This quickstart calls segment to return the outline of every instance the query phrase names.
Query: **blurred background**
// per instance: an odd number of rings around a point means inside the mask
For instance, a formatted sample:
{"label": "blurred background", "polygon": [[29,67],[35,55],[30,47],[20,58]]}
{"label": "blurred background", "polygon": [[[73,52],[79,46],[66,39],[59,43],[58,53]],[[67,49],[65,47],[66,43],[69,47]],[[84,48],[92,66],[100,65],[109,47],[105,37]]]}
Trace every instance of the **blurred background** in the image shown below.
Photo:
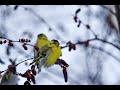
{"label": "blurred background", "polygon": [[[34,45],[36,43],[37,35],[43,33],[47,36],[49,40],[56,39],[59,41],[61,46],[65,46],[67,42],[71,41],[72,43],[76,43],[79,41],[85,41],[94,38],[96,34],[97,37],[103,40],[110,42],[110,43],[102,42],[98,40],[91,41],[87,47],[81,44],[76,46],[76,50],[69,51],[67,47],[62,49],[62,55],[60,58],[66,61],[69,65],[67,70],[68,74],[68,81],[69,82],[65,83],[62,71],[62,69],[59,65],[55,65],[47,69],[43,68],[41,72],[35,76],[36,81],[36,85],[116,85],[120,85],[120,50],[114,46],[120,47],[120,9],[119,5],[0,5],[0,35],[13,40],[18,40],[22,38],[26,38],[31,40],[30,44]],[[10,47],[6,44],[0,46],[0,71],[7,69],[8,65],[14,62],[16,64],[26,59],[33,57],[34,53],[32,47],[28,46],[28,50],[23,49],[20,43],[14,43],[14,47]],[[4,71],[1,78],[1,85],[23,85],[27,78],[18,77],[20,76],[11,75],[7,81],[3,79],[6,73]],[[32,61],[28,61],[21,64],[16,67],[17,72],[23,73],[30,68],[29,63]],[[74,19],[75,14],[77,14],[77,18],[82,22],[78,25]],[[79,14],[75,11],[80,9]]]}

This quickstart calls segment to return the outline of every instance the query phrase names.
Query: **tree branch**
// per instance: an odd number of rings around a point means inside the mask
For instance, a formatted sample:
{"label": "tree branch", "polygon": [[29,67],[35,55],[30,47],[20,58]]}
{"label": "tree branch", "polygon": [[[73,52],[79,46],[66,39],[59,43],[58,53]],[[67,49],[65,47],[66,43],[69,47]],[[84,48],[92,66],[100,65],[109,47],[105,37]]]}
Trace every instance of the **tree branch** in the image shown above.
{"label": "tree branch", "polygon": [[120,10],[119,5],[115,5],[116,15],[118,25],[119,29],[118,29],[120,33]]}
{"label": "tree branch", "polygon": [[89,30],[96,38],[97,36],[94,31],[90,28],[90,26],[86,24],[81,21],[82,24],[87,27],[88,31]]}
{"label": "tree branch", "polygon": [[[35,58],[31,58],[24,60],[15,65],[12,66],[15,67],[22,63],[27,61],[30,60],[34,59]],[[8,70],[7,68],[6,70],[0,71],[0,74]]]}
{"label": "tree branch", "polygon": [[112,10],[107,7],[103,5],[100,5],[101,7],[107,10],[112,14],[116,16],[116,15]]}
{"label": "tree branch", "polygon": [[120,63],[120,59],[111,53],[105,50],[100,47],[98,47],[90,45],[89,47],[103,52],[112,57],[118,62]]}
{"label": "tree branch", "polygon": [[[76,43],[74,44],[77,45],[83,44],[84,45],[88,42],[95,41],[96,40],[101,42],[106,43],[110,45],[115,47],[116,49],[120,50],[120,47],[108,41],[98,38],[92,38],[94,39],[89,39],[85,41],[79,41]],[[61,46],[61,50],[62,49],[70,46],[68,45],[64,46]]]}

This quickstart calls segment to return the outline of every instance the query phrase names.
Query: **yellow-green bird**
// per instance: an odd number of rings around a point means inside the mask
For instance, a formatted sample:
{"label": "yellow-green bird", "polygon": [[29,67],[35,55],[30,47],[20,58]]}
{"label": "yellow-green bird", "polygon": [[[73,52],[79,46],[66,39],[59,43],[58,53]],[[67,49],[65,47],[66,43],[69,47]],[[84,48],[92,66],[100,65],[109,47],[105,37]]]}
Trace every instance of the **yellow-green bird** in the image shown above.
{"label": "yellow-green bird", "polygon": [[[56,40],[49,41],[46,36],[47,35],[41,34],[39,34],[37,40],[36,44],[35,45],[39,48],[38,52],[36,49],[35,53],[35,57],[36,56],[34,60],[30,65],[33,64],[37,65],[36,64],[38,65],[38,72],[41,71],[41,67],[44,66],[44,67],[48,67],[54,64],[55,64],[55,63],[60,56],[62,55],[60,45],[59,47],[59,42]],[[45,56],[40,60],[38,59],[40,59],[43,54]]]}
{"label": "yellow-green bird", "polygon": [[44,34],[38,34],[37,41],[35,45],[36,45],[40,48],[44,45],[48,43],[48,39],[46,35]]}
{"label": "yellow-green bird", "polygon": [[[41,33],[43,34],[38,34],[37,39],[35,46],[36,47],[39,49],[43,46],[50,42],[45,34]],[[37,62],[42,55],[38,53],[41,51],[37,50],[39,51],[35,50],[34,53],[35,51],[35,57],[33,62],[31,64],[30,62],[30,66],[32,64],[38,63]],[[43,54],[44,54],[44,53],[43,52]]]}
{"label": "yellow-green bird", "polygon": [[[60,46],[58,41],[56,40],[52,40],[50,43],[49,42],[47,47],[49,47],[48,51],[46,52],[46,56],[43,61],[43,66],[48,68],[49,67],[53,65],[54,65],[57,60],[62,54]],[[42,46],[41,50],[43,48]]]}

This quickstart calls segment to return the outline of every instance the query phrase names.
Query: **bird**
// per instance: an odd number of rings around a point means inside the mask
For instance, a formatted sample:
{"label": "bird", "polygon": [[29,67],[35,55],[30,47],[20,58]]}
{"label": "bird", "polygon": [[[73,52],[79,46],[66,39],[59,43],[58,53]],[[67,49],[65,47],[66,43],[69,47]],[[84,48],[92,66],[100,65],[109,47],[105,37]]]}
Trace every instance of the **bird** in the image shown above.
{"label": "bird", "polygon": [[[43,61],[43,66],[48,68],[49,67],[53,65],[54,65],[57,60],[62,54],[59,42],[57,42],[59,41],[54,39],[52,40],[51,41],[48,45],[49,48],[47,52],[46,51],[46,56]],[[42,48],[41,47],[41,49],[42,49]]]}
{"label": "bird", "polygon": [[[66,83],[68,79],[67,74],[66,67],[70,66],[63,60],[59,59],[60,57],[61,55],[62,57],[62,53],[59,41],[54,39],[50,41],[47,39],[46,35],[42,34],[39,34],[38,37],[37,41],[35,45],[39,48],[36,52],[35,54],[37,55],[36,59],[32,62],[32,64],[35,63],[35,64],[37,63],[38,70],[38,74],[41,70],[42,66],[46,68],[48,68],[54,65],[55,64],[59,64],[61,67],[62,65],[63,71],[65,81]],[[42,56],[44,55],[44,56],[43,58],[39,58]],[[58,62],[60,63],[57,63]]]}
{"label": "bird", "polygon": [[53,65],[54,65],[57,60],[62,54],[59,42],[60,41],[54,39],[50,41],[47,40],[47,43],[40,47],[38,52],[39,52],[39,56],[37,58],[41,56],[40,55],[44,55],[42,54],[46,55],[39,61],[38,59],[34,60],[34,62],[32,62],[32,64],[35,63],[39,64],[37,65],[38,67],[38,72],[42,71],[41,70],[42,65],[43,66],[48,68],[49,67]]}
{"label": "bird", "polygon": [[[39,49],[43,46],[50,42],[45,34],[42,33],[37,35],[37,40],[35,45],[33,46],[35,47],[34,52],[34,57],[35,57],[32,63],[30,63],[30,65],[35,64],[36,64],[38,60],[42,57],[42,54],[39,54],[40,50]],[[37,49],[36,50],[36,48],[37,48]],[[44,54],[44,53],[43,52],[43,54]]]}

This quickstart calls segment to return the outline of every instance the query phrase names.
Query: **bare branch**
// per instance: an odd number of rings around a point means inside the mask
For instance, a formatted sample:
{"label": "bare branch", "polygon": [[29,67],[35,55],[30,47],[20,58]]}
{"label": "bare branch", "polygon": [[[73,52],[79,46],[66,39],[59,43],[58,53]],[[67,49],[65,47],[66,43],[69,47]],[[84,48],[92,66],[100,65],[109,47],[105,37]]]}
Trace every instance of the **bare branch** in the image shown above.
{"label": "bare branch", "polygon": [[107,10],[112,14],[116,16],[116,15],[112,10],[107,7],[103,5],[100,5],[101,7]]}
{"label": "bare branch", "polygon": [[35,58],[31,58],[24,60],[14,66],[17,66],[22,63],[27,61],[30,60],[34,59]]}
{"label": "bare branch", "polygon": [[111,53],[105,50],[100,47],[98,47],[90,45],[89,47],[103,52],[114,58],[116,61],[120,63],[120,59]]}
{"label": "bare branch", "polygon": [[119,5],[115,5],[116,15],[118,25],[119,29],[119,33],[120,31],[120,10]]}
{"label": "bare branch", "polygon": [[88,29],[96,38],[97,36],[94,31],[94,30],[91,29],[90,26],[82,22],[83,25],[86,26],[87,30]]}
{"label": "bare branch", "polygon": [[83,24],[87,29],[88,30],[95,36],[96,39],[97,37],[97,36],[94,31],[94,30],[91,29],[90,25],[86,24],[80,20],[80,18],[75,15],[74,18],[73,18],[75,22],[78,22],[78,27],[80,27],[80,24]]}
{"label": "bare branch", "polygon": [[120,50],[120,47],[108,41],[98,38],[93,38],[95,39],[91,39],[88,41],[95,41],[93,40],[101,41],[101,42],[109,44],[113,46],[119,50]]}
{"label": "bare branch", "polygon": [[[84,45],[88,42],[95,41],[96,40],[101,42],[106,43],[112,46],[113,46],[119,50],[120,50],[120,47],[108,41],[98,38],[92,38],[94,39],[89,39],[85,41],[79,41],[76,43],[74,44],[76,45],[83,44]],[[62,49],[70,46],[68,45],[64,46],[61,46],[61,50]]]}
{"label": "bare branch", "polygon": [[[22,63],[27,61],[30,60],[34,59],[35,58],[31,58],[24,60],[15,65],[12,66],[15,67]],[[2,73],[8,70],[7,68],[6,70],[0,71],[0,73]]]}

